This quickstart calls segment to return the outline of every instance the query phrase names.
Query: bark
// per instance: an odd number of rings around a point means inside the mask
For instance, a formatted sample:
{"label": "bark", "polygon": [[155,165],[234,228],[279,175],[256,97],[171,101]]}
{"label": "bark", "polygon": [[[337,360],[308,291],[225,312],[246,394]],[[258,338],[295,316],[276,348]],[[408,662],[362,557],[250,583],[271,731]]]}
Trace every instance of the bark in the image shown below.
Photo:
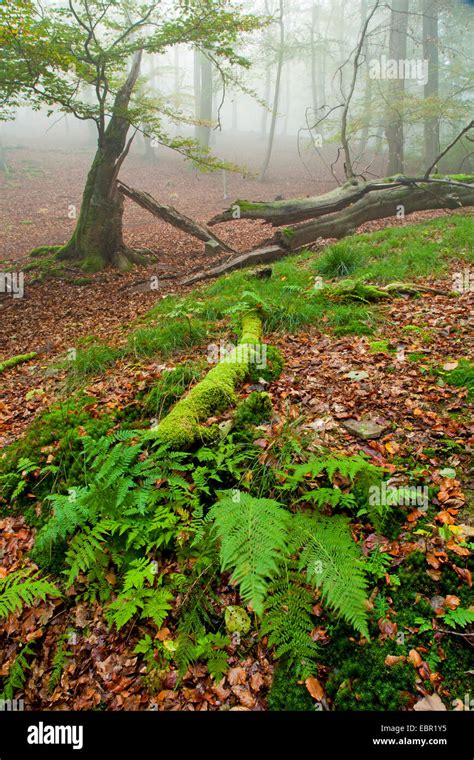
{"label": "bark", "polygon": [[422,182],[436,186],[451,186],[455,188],[463,187],[466,183],[448,180],[440,180],[424,178],[408,178],[400,176],[395,178],[382,179],[370,182],[359,182],[355,180],[346,183],[341,187],[322,195],[308,198],[277,201],[249,202],[245,200],[237,200],[230,208],[214,217],[208,222],[209,226],[228,221],[235,220],[235,209],[239,208],[239,218],[260,219],[270,223],[274,226],[281,226],[327,215],[343,209],[358,201],[369,193],[383,191],[405,186],[411,183]]}
{"label": "bark", "polygon": [[375,219],[395,217],[400,210],[406,215],[416,211],[443,208],[457,209],[474,205],[474,177],[471,184],[449,180],[398,178],[365,184],[350,183],[319,198],[279,202],[283,211],[275,212],[276,202],[272,204],[254,204],[252,218],[268,218],[275,226],[290,215],[312,214],[314,218],[304,223],[289,226],[277,231],[273,238],[268,240],[259,248],[240,254],[209,269],[198,271],[183,279],[180,284],[191,284],[251,265],[272,262],[308,246],[313,245],[320,239],[334,238],[338,239],[354,232],[361,224]]}
{"label": "bark", "polygon": [[[200,121],[207,122],[207,124],[200,124],[196,126],[196,138],[201,146],[207,148],[209,147],[211,130],[210,123],[212,121],[213,101],[212,74],[212,62],[205,54],[198,52],[198,60],[200,84],[198,90],[199,94],[198,107],[198,118]],[[195,83],[197,80],[197,74],[195,73]]]}
{"label": "bark", "polygon": [[464,186],[460,183],[455,187],[447,183],[432,184],[421,181],[420,183],[394,187],[380,191],[371,191],[356,202],[338,212],[330,214],[319,220],[310,221],[278,230],[271,242],[293,251],[311,244],[321,238],[341,238],[353,233],[362,224],[368,221],[396,216],[399,209],[403,209],[404,215],[423,210],[446,208],[454,209],[474,205],[474,185]]}
{"label": "bark", "polygon": [[[435,110],[439,85],[438,62],[439,55],[438,44],[438,15],[437,0],[423,0],[423,58],[428,61],[428,80],[424,88],[424,99],[433,101],[427,105],[431,110]],[[434,114],[425,118],[423,127],[424,141],[424,167],[431,166],[440,152],[440,127],[438,115]]]}
{"label": "bark", "polygon": [[208,269],[198,271],[180,280],[179,285],[186,285],[220,276],[222,274],[248,266],[266,263],[270,263],[288,255],[288,250],[278,245],[269,245],[255,250],[238,255],[218,265]]}
{"label": "bark", "polygon": [[[405,89],[403,77],[390,80],[389,104],[387,119],[386,133],[389,154],[387,174],[404,172],[404,141],[403,118],[403,101]],[[389,59],[397,61],[406,59],[408,14],[409,0],[393,0],[392,4],[389,45]]]}
{"label": "bark", "polygon": [[130,124],[125,115],[139,74],[141,59],[141,51],[135,55],[127,80],[116,94],[111,119],[99,139],[97,151],[88,175],[82,199],[80,213],[72,238],[57,254],[58,258],[76,261],[85,269],[98,270],[108,265],[121,268],[128,268],[131,262],[136,263],[141,261],[139,255],[128,249],[124,244],[122,231],[123,197],[117,190],[116,181],[119,170],[131,143],[126,141]]}
{"label": "bark", "polygon": [[[266,66],[265,75],[265,82],[264,99],[266,105],[269,100],[270,96],[271,84],[271,70],[270,66]],[[262,108],[261,125],[261,135],[264,139],[267,135],[268,107],[266,106]]]}
{"label": "bark", "polygon": [[283,15],[284,11],[283,4],[283,0],[280,0],[279,6],[280,12],[279,22],[280,34],[279,48],[275,86],[274,97],[272,108],[272,114],[269,134],[266,153],[259,178],[262,183],[265,179],[272,153],[276,126],[276,122],[278,115],[278,109],[280,94],[281,79],[284,55],[284,51],[285,33]]}
{"label": "bark", "polygon": [[176,210],[174,207],[161,204],[146,192],[139,191],[129,187],[122,182],[118,182],[118,189],[121,194],[126,196],[146,210],[183,231],[199,239],[207,244],[214,243],[214,252],[223,251],[234,253],[235,251],[214,234],[204,225],[198,223]]}
{"label": "bark", "polygon": [[319,105],[318,88],[317,66],[316,61],[316,37],[318,9],[315,3],[314,5],[313,3],[311,17],[311,27],[310,31],[311,37],[311,79],[312,99],[314,115],[315,120],[318,110]]}

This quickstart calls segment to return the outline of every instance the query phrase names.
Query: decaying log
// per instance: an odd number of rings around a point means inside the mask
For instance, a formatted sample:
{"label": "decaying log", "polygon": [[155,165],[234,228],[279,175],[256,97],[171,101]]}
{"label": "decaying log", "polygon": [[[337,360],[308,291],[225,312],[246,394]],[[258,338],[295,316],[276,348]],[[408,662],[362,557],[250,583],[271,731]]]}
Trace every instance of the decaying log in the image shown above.
{"label": "decaying log", "polygon": [[383,218],[404,216],[416,211],[446,208],[455,209],[474,205],[474,185],[464,185],[460,183],[456,188],[447,184],[434,187],[421,183],[416,185],[400,186],[382,191],[372,191],[350,206],[338,212],[310,221],[278,230],[271,243],[294,251],[313,243],[320,238],[341,238],[352,233],[363,223]]}
{"label": "decaying log", "polygon": [[206,244],[206,252],[212,254],[222,251],[231,253],[235,253],[234,249],[229,246],[209,230],[207,226],[202,225],[178,211],[172,206],[161,204],[148,193],[131,188],[119,180],[117,185],[120,192],[146,210],[170,224],[202,241]]}
{"label": "decaying log", "polygon": [[382,193],[383,191],[406,187],[415,187],[420,183],[433,186],[433,192],[437,192],[440,186],[444,191],[448,186],[454,190],[472,187],[470,177],[468,182],[461,182],[456,180],[429,178],[428,180],[399,176],[391,178],[376,180],[368,182],[349,181],[342,186],[322,195],[307,198],[256,202],[237,200],[229,209],[213,217],[207,224],[212,225],[241,218],[264,220],[275,226],[280,226],[304,221],[309,219],[313,219],[340,211],[352,205],[368,194],[373,192]]}
{"label": "decaying log", "polygon": [[244,267],[264,263],[269,263],[289,255],[289,250],[277,245],[271,245],[266,247],[258,248],[249,252],[243,253],[229,259],[225,262],[208,269],[198,271],[186,277],[179,281],[179,285],[188,285],[197,282],[213,278]]}

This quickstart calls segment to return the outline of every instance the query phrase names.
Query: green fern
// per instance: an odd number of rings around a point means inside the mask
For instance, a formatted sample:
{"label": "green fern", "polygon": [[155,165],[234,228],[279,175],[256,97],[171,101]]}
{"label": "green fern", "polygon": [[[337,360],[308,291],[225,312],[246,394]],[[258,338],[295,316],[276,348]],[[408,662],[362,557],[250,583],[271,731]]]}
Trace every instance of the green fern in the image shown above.
{"label": "green fern", "polygon": [[443,622],[449,626],[455,628],[459,627],[464,628],[469,625],[474,623],[474,610],[465,608],[460,608],[450,610],[443,616]]}
{"label": "green fern", "polygon": [[277,502],[267,499],[255,499],[243,491],[223,492],[218,502],[211,509],[207,519],[213,520],[213,530],[220,544],[220,554],[222,571],[232,569],[231,581],[239,585],[241,595],[243,600],[251,605],[257,614],[261,615],[269,581],[278,575],[279,567],[288,543],[287,532],[291,516]]}
{"label": "green fern", "polygon": [[49,679],[48,688],[49,693],[52,694],[59,683],[60,683],[63,671],[69,657],[70,657],[74,654],[67,650],[67,646],[69,638],[72,632],[68,631],[60,637],[57,643],[56,650],[53,658],[52,669]]}
{"label": "green fern", "polygon": [[0,698],[4,700],[12,700],[16,692],[23,689],[27,678],[27,671],[32,667],[27,658],[34,654],[33,644],[29,643],[20,650],[10,667],[8,674],[3,683],[3,691],[0,692]]}
{"label": "green fern", "polygon": [[57,597],[61,595],[59,591],[54,585],[44,578],[40,578],[38,573],[28,569],[20,569],[9,574],[4,578],[0,578],[0,619],[7,617],[11,613],[18,612],[22,609],[24,605],[31,606],[38,600],[44,601],[49,596]]}
{"label": "green fern", "polygon": [[307,678],[315,669],[314,661],[318,651],[316,644],[310,639],[310,633],[313,627],[311,613],[314,600],[312,595],[301,583],[301,578],[299,574],[293,572],[275,582],[269,589],[270,593],[262,626],[262,635],[268,635],[268,644],[275,647],[275,656],[278,658],[286,656],[292,664],[302,669]]}
{"label": "green fern", "polygon": [[348,478],[353,482],[356,478],[362,474],[380,475],[380,469],[369,462],[365,456],[358,454],[350,456],[345,455],[331,454],[330,456],[315,458],[306,463],[295,466],[287,483],[292,486],[303,481],[309,475],[314,478],[325,472],[331,483],[337,473],[343,477]]}
{"label": "green fern", "polygon": [[367,619],[366,582],[359,551],[351,537],[347,519],[339,515],[335,515],[328,518],[316,515],[297,514],[294,518],[295,523],[294,537],[295,543],[301,547],[300,568],[305,569],[308,582],[320,589],[324,602],[328,604],[366,638],[369,638]]}
{"label": "green fern", "polygon": [[144,619],[151,619],[156,626],[160,629],[171,608],[171,602],[173,595],[168,588],[156,585],[163,582],[163,576],[157,576],[155,566],[144,557],[133,561],[129,570],[125,575],[122,590],[114,601],[109,604],[105,610],[106,617],[110,625],[115,625],[118,631],[137,614]]}

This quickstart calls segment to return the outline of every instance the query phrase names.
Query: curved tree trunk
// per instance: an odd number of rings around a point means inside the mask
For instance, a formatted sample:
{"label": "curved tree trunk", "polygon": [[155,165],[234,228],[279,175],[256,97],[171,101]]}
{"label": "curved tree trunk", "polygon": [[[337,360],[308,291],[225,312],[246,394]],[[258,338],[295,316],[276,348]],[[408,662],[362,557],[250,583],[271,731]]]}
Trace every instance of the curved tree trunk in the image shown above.
{"label": "curved tree trunk", "polygon": [[126,115],[131,95],[139,74],[141,59],[141,51],[135,55],[127,80],[116,95],[111,119],[102,133],[99,125],[99,144],[86,183],[81,204],[81,209],[72,238],[58,253],[58,258],[72,260],[91,272],[109,266],[125,268],[132,262],[140,262],[140,257],[124,245],[122,231],[123,197],[117,190],[116,181],[119,170],[128,152],[131,142],[126,140],[130,125]]}

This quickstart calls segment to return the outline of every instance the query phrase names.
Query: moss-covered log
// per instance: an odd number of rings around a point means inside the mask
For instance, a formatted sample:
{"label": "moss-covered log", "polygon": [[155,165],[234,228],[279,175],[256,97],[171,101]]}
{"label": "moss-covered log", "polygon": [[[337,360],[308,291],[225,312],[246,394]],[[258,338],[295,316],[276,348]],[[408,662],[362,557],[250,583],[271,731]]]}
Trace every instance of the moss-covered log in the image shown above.
{"label": "moss-covered log", "polygon": [[435,185],[422,183],[410,184],[380,191],[372,191],[356,202],[341,211],[310,221],[278,230],[270,243],[292,250],[297,250],[313,243],[319,239],[335,238],[339,239],[353,233],[363,223],[378,219],[403,217],[417,211],[445,208],[452,209],[474,206],[474,184],[470,185],[458,183],[456,187],[447,183]]}
{"label": "moss-covered log", "polygon": [[187,450],[197,441],[203,438],[202,423],[215,414],[221,412],[237,402],[236,389],[249,372],[250,364],[254,360],[256,348],[261,342],[262,334],[262,320],[256,311],[246,313],[242,319],[242,334],[238,345],[228,354],[182,399],[174,407],[152,432],[152,436],[176,450]]}
{"label": "moss-covered log", "polygon": [[421,292],[428,292],[441,295],[449,295],[449,293],[440,289],[413,283],[396,282],[390,283],[384,286],[377,286],[357,280],[347,279],[334,284],[326,286],[323,291],[326,297],[338,301],[351,300],[369,302],[374,302],[388,299],[402,295],[415,295]]}
{"label": "moss-covered log", "polygon": [[427,180],[422,178],[411,178],[399,175],[368,182],[351,180],[342,186],[322,195],[305,198],[273,201],[258,201],[236,200],[232,206],[224,212],[213,217],[207,224],[211,225],[233,220],[237,218],[262,219],[270,223],[274,226],[281,226],[318,218],[346,209],[370,193],[381,193],[398,188],[413,187],[421,183],[432,186],[432,191],[437,193],[439,187],[444,191],[450,187],[455,191],[460,188],[474,184],[474,177],[461,175],[444,178],[431,177]]}
{"label": "moss-covered log", "polygon": [[12,357],[1,362],[0,363],[0,373],[1,373],[21,363],[29,361],[37,356],[37,352],[30,352],[30,353],[18,355]]}

